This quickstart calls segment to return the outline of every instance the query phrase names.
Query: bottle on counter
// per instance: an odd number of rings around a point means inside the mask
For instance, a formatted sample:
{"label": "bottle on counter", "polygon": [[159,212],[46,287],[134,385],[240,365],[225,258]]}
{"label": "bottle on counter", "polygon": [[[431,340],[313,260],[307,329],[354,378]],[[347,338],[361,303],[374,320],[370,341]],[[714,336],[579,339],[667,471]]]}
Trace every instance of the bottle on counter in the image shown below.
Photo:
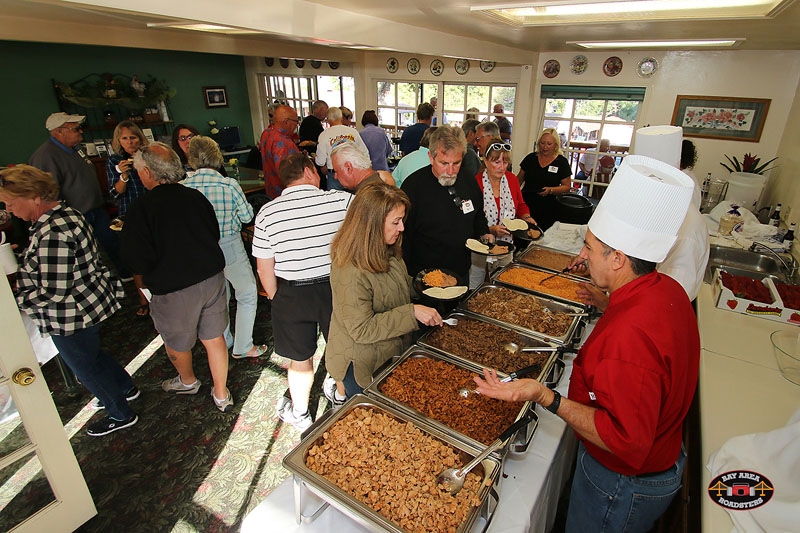
{"label": "bottle on counter", "polygon": [[791,250],[794,238],[796,226],[796,223],[791,223],[789,229],[783,238],[782,243],[785,251],[789,251]]}
{"label": "bottle on counter", "polygon": [[779,202],[770,217],[769,224],[772,226],[778,227],[780,224],[780,213],[782,205]]}

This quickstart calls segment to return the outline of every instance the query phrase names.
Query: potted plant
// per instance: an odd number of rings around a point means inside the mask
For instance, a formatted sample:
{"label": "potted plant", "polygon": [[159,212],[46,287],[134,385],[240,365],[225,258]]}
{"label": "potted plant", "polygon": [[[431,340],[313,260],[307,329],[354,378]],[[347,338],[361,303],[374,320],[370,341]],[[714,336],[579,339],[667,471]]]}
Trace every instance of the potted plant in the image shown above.
{"label": "potted plant", "polygon": [[760,165],[760,158],[749,153],[745,153],[741,164],[735,155],[732,159],[729,155],[724,155],[731,165],[729,166],[723,162],[719,163],[731,173],[750,173],[760,175],[774,167],[767,168],[769,164],[776,160],[777,156]]}

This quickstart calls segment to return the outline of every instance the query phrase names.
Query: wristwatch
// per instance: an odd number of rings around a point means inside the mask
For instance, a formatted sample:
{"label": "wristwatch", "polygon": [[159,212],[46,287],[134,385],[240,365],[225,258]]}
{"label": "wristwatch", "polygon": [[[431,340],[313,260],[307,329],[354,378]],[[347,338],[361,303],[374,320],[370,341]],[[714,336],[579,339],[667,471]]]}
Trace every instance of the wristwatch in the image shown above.
{"label": "wristwatch", "polygon": [[562,396],[558,391],[554,391],[554,398],[551,404],[544,408],[556,415],[559,408]]}

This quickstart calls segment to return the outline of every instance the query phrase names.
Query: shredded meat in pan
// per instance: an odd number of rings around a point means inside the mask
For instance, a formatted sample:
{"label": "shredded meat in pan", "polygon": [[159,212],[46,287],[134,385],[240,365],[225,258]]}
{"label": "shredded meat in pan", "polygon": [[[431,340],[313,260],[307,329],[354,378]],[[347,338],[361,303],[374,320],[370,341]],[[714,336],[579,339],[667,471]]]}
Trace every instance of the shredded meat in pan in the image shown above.
{"label": "shredded meat in pan", "polygon": [[534,296],[518,292],[505,288],[497,288],[479,293],[467,302],[467,308],[474,312],[554,337],[560,337],[565,335],[574,318],[559,312],[544,312],[545,307],[538,303]]}
{"label": "shredded meat in pan", "polygon": [[466,519],[473,508],[481,503],[478,497],[482,479],[472,471],[466,477],[464,487],[455,497],[436,484],[436,475],[444,469],[461,465],[459,455],[453,448],[426,434],[409,422],[402,422],[387,414],[370,409],[358,407],[331,426],[322,436],[321,440],[310,447],[306,459],[306,466],[405,530],[413,532],[454,532]]}
{"label": "shredded meat in pan", "polygon": [[523,402],[506,402],[471,393],[468,398],[462,398],[459,394],[459,389],[465,387],[472,391],[476,386],[472,378],[475,374],[446,362],[423,358],[413,358],[405,361],[392,371],[380,389],[383,394],[415,409],[420,412],[473,439],[487,445],[494,441],[506,428],[512,424],[522,408]]}
{"label": "shredded meat in pan", "polygon": [[[544,365],[551,354],[542,352],[525,352],[519,351],[513,354],[504,348],[504,344],[514,342],[522,346],[519,333],[514,332],[489,323],[459,317],[457,326],[445,325],[432,331],[425,341],[431,345],[464,358],[495,369],[506,374],[534,364]],[[528,377],[536,378],[540,371],[530,373]]]}

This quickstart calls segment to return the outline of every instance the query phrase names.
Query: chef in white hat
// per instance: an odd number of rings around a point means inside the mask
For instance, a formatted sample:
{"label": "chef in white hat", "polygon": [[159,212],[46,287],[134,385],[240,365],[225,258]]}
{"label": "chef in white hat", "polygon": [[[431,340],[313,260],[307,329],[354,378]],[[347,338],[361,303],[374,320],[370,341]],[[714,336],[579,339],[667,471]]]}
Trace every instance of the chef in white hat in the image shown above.
{"label": "chef in white hat", "polygon": [[645,156],[627,156],[591,218],[580,256],[586,261],[593,283],[610,293],[609,305],[575,359],[567,398],[529,378],[500,384],[495,372],[485,372],[485,380],[476,377],[479,393],[506,400],[533,400],[563,419],[574,429],[580,441],[566,526],[566,531],[648,531],[667,508],[679,488],[686,457],[682,449],[682,424],[694,394],[698,375],[700,344],[696,318],[683,288],[673,278],[655,271],[656,264],[664,260],[675,241],[693,194],[693,181],[673,166]]}

